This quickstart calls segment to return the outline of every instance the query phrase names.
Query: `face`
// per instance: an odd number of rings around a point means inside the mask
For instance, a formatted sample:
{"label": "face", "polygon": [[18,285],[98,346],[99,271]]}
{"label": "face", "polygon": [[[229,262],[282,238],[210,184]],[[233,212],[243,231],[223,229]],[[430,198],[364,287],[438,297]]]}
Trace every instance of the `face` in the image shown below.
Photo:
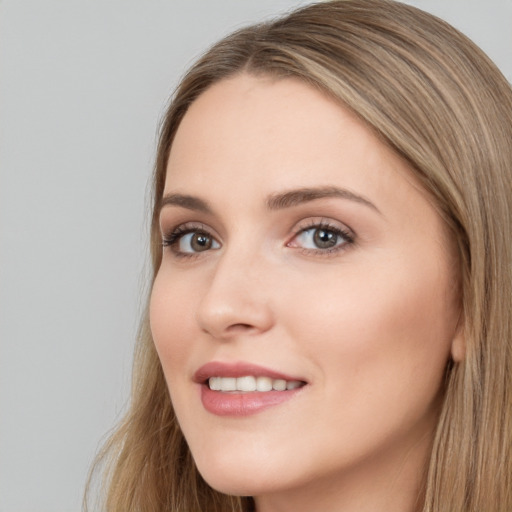
{"label": "face", "polygon": [[306,491],[347,493],[371,480],[371,489],[389,488],[389,481],[415,487],[426,460],[437,415],[446,362],[457,343],[458,304],[454,252],[449,235],[427,196],[416,183],[411,170],[356,117],[323,94],[298,81],[240,75],[212,86],[193,103],[179,127],[170,154],[160,219],[163,242],[162,262],[152,292],[150,312],[151,328],[179,423],[202,475],[211,486],[225,493],[257,496],[257,504],[286,496],[287,502]]}

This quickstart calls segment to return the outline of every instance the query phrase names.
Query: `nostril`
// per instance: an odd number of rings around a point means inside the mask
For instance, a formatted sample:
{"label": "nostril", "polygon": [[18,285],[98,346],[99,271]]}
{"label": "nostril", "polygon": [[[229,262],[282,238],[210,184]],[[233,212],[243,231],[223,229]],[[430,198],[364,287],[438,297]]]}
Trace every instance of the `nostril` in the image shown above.
{"label": "nostril", "polygon": [[251,324],[239,323],[235,323],[237,324],[230,325],[227,329],[228,331],[233,332],[246,332],[246,331],[254,329],[254,326],[250,325]]}

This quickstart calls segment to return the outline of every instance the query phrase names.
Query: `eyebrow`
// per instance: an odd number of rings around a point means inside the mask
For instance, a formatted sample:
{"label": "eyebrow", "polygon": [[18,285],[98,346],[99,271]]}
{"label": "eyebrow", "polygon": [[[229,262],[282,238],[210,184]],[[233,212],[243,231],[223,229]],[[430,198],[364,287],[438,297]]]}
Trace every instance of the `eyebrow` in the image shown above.
{"label": "eyebrow", "polygon": [[356,202],[367,206],[380,213],[379,209],[369,200],[363,196],[354,193],[349,190],[331,186],[326,187],[310,188],[302,188],[272,195],[267,200],[267,207],[271,210],[276,210],[288,208],[319,199],[324,198],[340,198]]}
{"label": "eyebrow", "polygon": [[[363,196],[354,193],[348,190],[332,186],[327,187],[305,188],[296,189],[272,195],[268,197],[266,203],[268,210],[278,210],[290,208],[309,202],[324,198],[339,198],[356,202],[367,206],[380,213],[379,209],[369,200]],[[166,206],[171,205],[208,214],[214,213],[212,209],[206,201],[198,197],[190,195],[175,193],[164,195],[160,203],[160,209]]]}
{"label": "eyebrow", "polygon": [[181,207],[187,209],[209,214],[213,212],[207,202],[197,197],[183,194],[174,193],[170,194],[164,195],[160,203],[160,210],[164,207],[168,205],[172,205]]}

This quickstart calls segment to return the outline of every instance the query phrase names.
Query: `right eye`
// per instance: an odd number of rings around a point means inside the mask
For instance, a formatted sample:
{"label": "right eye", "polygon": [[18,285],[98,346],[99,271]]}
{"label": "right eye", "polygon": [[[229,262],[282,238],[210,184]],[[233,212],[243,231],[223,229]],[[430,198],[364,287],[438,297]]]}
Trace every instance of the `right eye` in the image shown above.
{"label": "right eye", "polygon": [[203,229],[196,228],[178,227],[170,234],[170,236],[163,239],[163,247],[170,247],[175,254],[179,256],[187,256],[211,250],[220,248],[220,244],[213,236]]}

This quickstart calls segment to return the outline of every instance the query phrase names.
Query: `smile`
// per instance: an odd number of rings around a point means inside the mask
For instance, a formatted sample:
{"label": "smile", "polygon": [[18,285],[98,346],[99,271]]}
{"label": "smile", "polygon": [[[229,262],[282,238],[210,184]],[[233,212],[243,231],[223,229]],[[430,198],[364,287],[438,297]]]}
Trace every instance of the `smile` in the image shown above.
{"label": "smile", "polygon": [[232,377],[213,376],[208,379],[208,386],[211,391],[234,392],[261,392],[280,391],[293,390],[301,387],[305,384],[301,381],[295,380],[276,379],[266,376],[250,376]]}
{"label": "smile", "polygon": [[239,417],[250,416],[292,400],[299,394],[301,395],[308,386],[308,382],[299,375],[291,375],[258,365],[246,362],[228,362],[212,361],[200,367],[195,373],[193,377],[194,382],[199,386],[201,402],[206,411],[217,416]]}

